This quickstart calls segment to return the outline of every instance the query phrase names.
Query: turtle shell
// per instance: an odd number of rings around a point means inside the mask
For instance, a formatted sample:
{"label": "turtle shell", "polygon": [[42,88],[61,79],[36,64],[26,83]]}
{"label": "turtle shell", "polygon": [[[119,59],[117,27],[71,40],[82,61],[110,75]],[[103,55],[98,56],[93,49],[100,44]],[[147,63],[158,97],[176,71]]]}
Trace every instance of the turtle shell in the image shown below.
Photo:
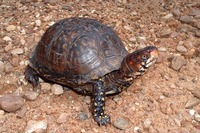
{"label": "turtle shell", "polygon": [[49,80],[53,81],[72,87],[76,87],[82,84],[88,83],[98,79],[111,72],[118,69],[121,65],[122,60],[128,53],[125,48],[120,39],[111,28],[108,27],[95,20],[91,19],[83,18],[67,18],[69,19],[64,19],[57,22],[53,25],[47,29],[37,46],[30,59],[31,64],[30,66],[34,69],[43,77]]}

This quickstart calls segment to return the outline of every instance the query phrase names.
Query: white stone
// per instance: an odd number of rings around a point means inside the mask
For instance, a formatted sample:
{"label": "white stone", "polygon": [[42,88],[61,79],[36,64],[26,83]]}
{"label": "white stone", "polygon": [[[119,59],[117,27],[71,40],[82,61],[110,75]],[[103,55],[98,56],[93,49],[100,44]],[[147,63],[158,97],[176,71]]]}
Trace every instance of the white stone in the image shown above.
{"label": "white stone", "polygon": [[12,39],[8,36],[6,36],[2,39],[5,41],[12,41]]}
{"label": "white stone", "polygon": [[36,25],[36,26],[40,26],[41,24],[41,20],[37,20],[35,21]]}

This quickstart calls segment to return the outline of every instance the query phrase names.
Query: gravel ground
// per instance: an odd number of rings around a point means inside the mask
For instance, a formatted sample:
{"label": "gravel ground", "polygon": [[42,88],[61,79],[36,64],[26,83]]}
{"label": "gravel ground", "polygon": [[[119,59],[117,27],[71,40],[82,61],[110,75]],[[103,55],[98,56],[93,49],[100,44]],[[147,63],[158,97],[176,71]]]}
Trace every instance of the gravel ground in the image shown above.
{"label": "gravel ground", "polygon": [[[0,133],[46,133],[102,133],[123,132],[127,133],[131,132],[140,133],[155,133],[159,132],[166,133],[200,133],[200,78],[199,74],[200,70],[200,0],[145,0],[141,1],[137,0],[123,0],[109,1],[99,0],[99,2],[83,0],[69,0],[65,1],[57,0],[1,0],[0,3],[0,67]],[[41,81],[41,92],[33,91],[33,87],[24,78],[24,72],[25,68],[28,63],[28,56],[32,48],[36,45],[47,28],[58,20],[74,16],[94,18],[111,27],[116,31],[129,52],[148,45],[153,45],[159,47],[160,55],[158,61],[145,75],[135,81],[133,85],[119,95],[107,97],[106,108],[106,112],[110,115],[112,120],[110,125],[99,127],[92,117],[90,110],[90,97],[79,95],[72,91],[59,85],[47,83]]]}

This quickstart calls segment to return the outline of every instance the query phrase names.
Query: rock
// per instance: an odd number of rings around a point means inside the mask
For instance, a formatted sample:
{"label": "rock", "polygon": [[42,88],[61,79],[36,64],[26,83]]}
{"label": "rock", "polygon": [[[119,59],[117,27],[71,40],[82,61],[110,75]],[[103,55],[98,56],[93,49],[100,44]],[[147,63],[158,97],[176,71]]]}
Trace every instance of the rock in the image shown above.
{"label": "rock", "polygon": [[189,13],[190,16],[196,16],[200,15],[200,9],[196,8],[192,9]]}
{"label": "rock", "polygon": [[173,10],[172,12],[173,16],[179,18],[181,14],[179,10]]}
{"label": "rock", "polygon": [[40,83],[41,88],[41,92],[46,93],[50,91],[51,89],[51,85],[48,83]]}
{"label": "rock", "polygon": [[78,115],[80,120],[83,121],[89,118],[87,113],[85,112],[80,112]]}
{"label": "rock", "polygon": [[24,100],[21,96],[16,95],[12,94],[8,94],[6,95],[5,95],[0,98],[0,108],[8,112],[14,112],[19,109],[23,106],[25,101]]}
{"label": "rock", "polygon": [[27,108],[23,106],[22,109],[17,112],[17,117],[19,118],[23,118],[24,117],[26,112],[27,112]]}
{"label": "rock", "polygon": [[200,30],[195,30],[195,35],[198,37],[200,37]]}
{"label": "rock", "polygon": [[144,124],[144,128],[148,129],[148,127],[149,129],[152,123],[148,118],[142,123]]}
{"label": "rock", "polygon": [[194,118],[196,121],[200,122],[200,115],[198,114],[196,114],[195,113]]}
{"label": "rock", "polygon": [[36,25],[37,26],[41,26],[41,20],[37,20],[35,21]]}
{"label": "rock", "polygon": [[200,98],[200,87],[195,87],[197,88],[194,88],[193,92],[192,92],[194,96],[198,98],[199,100]]}
{"label": "rock", "polygon": [[187,63],[184,57],[182,56],[176,56],[172,59],[171,63],[171,67],[175,70],[177,71],[180,70],[180,69],[182,66],[187,64]]}
{"label": "rock", "polygon": [[187,50],[184,46],[180,45],[179,44],[176,48],[178,52],[184,53],[188,51]]}
{"label": "rock", "polygon": [[36,99],[39,94],[40,93],[38,93],[34,91],[26,91],[23,96],[26,100],[33,101]]}
{"label": "rock", "polygon": [[114,121],[113,125],[117,128],[122,129],[120,130],[124,130],[129,127],[130,123],[129,122],[126,118],[120,117],[119,117]]}
{"label": "rock", "polygon": [[190,99],[186,102],[185,107],[187,109],[192,108],[196,106],[200,103],[200,100],[196,98],[192,98]]}
{"label": "rock", "polygon": [[27,133],[41,133],[46,132],[47,127],[48,125],[47,120],[37,121],[32,120],[28,121],[28,122],[24,132]]}
{"label": "rock", "polygon": [[193,17],[191,16],[181,16],[180,19],[180,21],[185,23],[193,25],[195,21]]}
{"label": "rock", "polygon": [[197,24],[196,24],[198,29],[200,29],[200,21],[198,21]]}
{"label": "rock", "polygon": [[161,52],[166,52],[168,50],[164,47],[161,47],[157,49]]}
{"label": "rock", "polygon": [[131,31],[131,27],[129,26],[124,26],[124,29],[130,31]]}
{"label": "rock", "polygon": [[5,63],[5,65],[4,70],[6,74],[7,72],[7,74],[13,71],[14,69],[14,67],[9,63]]}
{"label": "rock", "polygon": [[129,40],[132,42],[136,42],[138,40],[134,37],[131,37]]}
{"label": "rock", "polygon": [[4,72],[5,65],[4,64],[1,60],[0,63],[0,73],[3,72]]}
{"label": "rock", "polygon": [[14,44],[10,43],[3,49],[7,52],[10,51],[12,49],[13,45]]}
{"label": "rock", "polygon": [[10,52],[14,55],[20,55],[24,53],[24,50],[21,48],[17,48],[13,50]]}
{"label": "rock", "polygon": [[171,37],[170,36],[171,32],[172,33],[171,29],[163,29],[160,34],[160,37],[165,38]]}
{"label": "rock", "polygon": [[67,122],[67,117],[68,117],[67,113],[63,113],[58,117],[57,122],[57,123],[61,124]]}
{"label": "rock", "polygon": [[192,116],[194,116],[196,112],[195,110],[191,109],[190,111],[189,109],[189,114]]}
{"label": "rock", "polygon": [[62,86],[57,84],[53,84],[51,87],[51,92],[56,95],[59,95],[63,94],[64,90],[63,92],[63,87]]}
{"label": "rock", "polygon": [[173,17],[173,15],[174,14],[170,13],[166,15],[162,18],[165,19],[169,19]]}
{"label": "rock", "polygon": [[2,39],[7,42],[9,41],[13,41],[12,40],[9,36],[6,36]]}
{"label": "rock", "polygon": [[8,31],[12,31],[16,29],[16,26],[12,25],[8,25],[10,26],[6,27],[7,32]]}

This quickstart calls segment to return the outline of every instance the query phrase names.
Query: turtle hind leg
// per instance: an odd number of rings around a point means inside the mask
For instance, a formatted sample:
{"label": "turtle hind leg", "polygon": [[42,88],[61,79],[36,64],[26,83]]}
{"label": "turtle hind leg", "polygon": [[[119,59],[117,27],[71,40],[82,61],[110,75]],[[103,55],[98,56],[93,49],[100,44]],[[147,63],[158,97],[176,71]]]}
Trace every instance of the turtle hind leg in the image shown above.
{"label": "turtle hind leg", "polygon": [[36,87],[38,85],[39,81],[39,77],[36,71],[33,69],[28,65],[26,68],[25,73],[25,79],[33,85],[33,87]]}
{"label": "turtle hind leg", "polygon": [[102,81],[97,81],[94,85],[93,92],[92,103],[93,115],[95,120],[100,126],[105,125],[109,123],[110,123],[110,116],[105,114],[104,115],[105,101],[105,91]]}

